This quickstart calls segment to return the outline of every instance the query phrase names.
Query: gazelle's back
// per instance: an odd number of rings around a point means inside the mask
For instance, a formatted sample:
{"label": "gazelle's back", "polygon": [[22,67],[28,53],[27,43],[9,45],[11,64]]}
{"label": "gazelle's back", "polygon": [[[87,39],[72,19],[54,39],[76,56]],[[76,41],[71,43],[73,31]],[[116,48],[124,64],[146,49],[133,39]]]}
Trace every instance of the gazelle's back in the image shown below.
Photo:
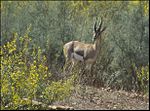
{"label": "gazelle's back", "polygon": [[64,46],[64,55],[67,57],[65,58],[70,60],[71,59],[76,59],[78,61],[84,61],[80,59],[84,59],[86,62],[86,60],[94,58],[95,54],[95,51],[93,47],[93,44],[87,44],[77,41],[73,41],[66,43]]}

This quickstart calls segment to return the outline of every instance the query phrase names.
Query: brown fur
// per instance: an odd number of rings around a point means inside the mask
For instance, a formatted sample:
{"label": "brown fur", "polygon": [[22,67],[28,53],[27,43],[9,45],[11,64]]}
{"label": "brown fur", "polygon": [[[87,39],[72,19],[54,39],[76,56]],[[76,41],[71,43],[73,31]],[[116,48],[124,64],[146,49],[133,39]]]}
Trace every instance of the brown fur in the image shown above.
{"label": "brown fur", "polygon": [[87,44],[82,42],[76,41],[72,41],[65,44],[63,48],[64,48],[64,54],[66,58],[66,62],[68,60],[72,60],[73,64],[75,63],[73,62],[80,61],[84,61],[86,63],[91,65],[92,66],[95,62],[97,57],[98,51],[98,49],[100,42],[102,32],[107,28],[105,26],[102,30],[101,28],[102,24],[102,22],[101,22],[98,28],[98,30],[96,30],[96,23],[94,26],[94,34],[93,36],[94,40],[94,44]]}

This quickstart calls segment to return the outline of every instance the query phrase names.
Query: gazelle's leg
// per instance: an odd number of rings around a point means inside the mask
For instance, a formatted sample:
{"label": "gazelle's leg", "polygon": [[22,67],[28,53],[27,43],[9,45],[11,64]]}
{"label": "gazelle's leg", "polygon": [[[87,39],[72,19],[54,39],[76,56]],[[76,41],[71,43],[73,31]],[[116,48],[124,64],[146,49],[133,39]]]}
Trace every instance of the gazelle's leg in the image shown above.
{"label": "gazelle's leg", "polygon": [[68,67],[68,65],[70,61],[69,61],[67,58],[63,67],[63,71],[65,72]]}
{"label": "gazelle's leg", "polygon": [[92,70],[92,66],[94,65],[90,64],[89,66],[90,74]]}
{"label": "gazelle's leg", "polygon": [[75,66],[76,64],[77,63],[75,59],[72,59],[71,71]]}
{"label": "gazelle's leg", "polygon": [[92,67],[92,65],[91,64],[87,64],[86,67],[86,69],[90,71]]}

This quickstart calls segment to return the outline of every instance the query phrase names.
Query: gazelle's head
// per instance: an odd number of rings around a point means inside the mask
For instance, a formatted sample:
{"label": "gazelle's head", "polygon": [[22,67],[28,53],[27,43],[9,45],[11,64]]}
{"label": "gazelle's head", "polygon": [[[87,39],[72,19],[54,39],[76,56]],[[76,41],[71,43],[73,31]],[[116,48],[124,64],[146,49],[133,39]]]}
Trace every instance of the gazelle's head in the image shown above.
{"label": "gazelle's head", "polygon": [[100,39],[103,31],[105,31],[106,27],[102,28],[103,20],[102,22],[102,18],[97,29],[97,26],[96,28],[97,22],[94,23],[93,32],[93,39],[91,40],[96,41],[98,39]]}

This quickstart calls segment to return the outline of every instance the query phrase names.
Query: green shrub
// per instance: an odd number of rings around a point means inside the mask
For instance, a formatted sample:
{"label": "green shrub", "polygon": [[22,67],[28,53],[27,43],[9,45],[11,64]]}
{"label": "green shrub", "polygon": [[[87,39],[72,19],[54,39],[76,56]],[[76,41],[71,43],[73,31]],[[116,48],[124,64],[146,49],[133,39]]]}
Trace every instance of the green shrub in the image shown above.
{"label": "green shrub", "polygon": [[71,78],[65,81],[61,81],[63,80],[57,82],[53,82],[48,86],[47,86],[43,92],[44,97],[42,98],[44,98],[46,103],[50,104],[55,101],[57,101],[65,99],[65,98],[70,96],[72,89],[73,91],[73,86],[74,76],[71,76]]}
{"label": "green shrub", "polygon": [[49,93],[53,95],[49,95],[46,99],[49,101],[53,101],[57,100],[62,99],[69,95],[71,92],[72,85],[70,80],[67,81],[62,84],[61,84],[63,81],[54,82],[50,80],[51,74],[46,65],[47,60],[45,56],[43,55],[40,47],[36,48],[33,44],[30,37],[28,36],[28,32],[22,37],[18,37],[17,33],[15,33],[13,39],[6,43],[1,46],[1,108],[4,109],[23,109],[21,108],[22,106],[24,110],[24,105],[28,105],[29,106],[25,109],[34,109],[31,102],[27,102],[23,101],[23,98],[27,98],[30,100],[39,100],[43,102],[45,102],[44,96],[42,96]]}
{"label": "green shrub", "polygon": [[140,84],[138,85],[140,85],[140,89],[145,93],[148,93],[149,91],[149,65],[145,66],[143,66],[137,69],[136,73],[138,78],[138,80]]}

